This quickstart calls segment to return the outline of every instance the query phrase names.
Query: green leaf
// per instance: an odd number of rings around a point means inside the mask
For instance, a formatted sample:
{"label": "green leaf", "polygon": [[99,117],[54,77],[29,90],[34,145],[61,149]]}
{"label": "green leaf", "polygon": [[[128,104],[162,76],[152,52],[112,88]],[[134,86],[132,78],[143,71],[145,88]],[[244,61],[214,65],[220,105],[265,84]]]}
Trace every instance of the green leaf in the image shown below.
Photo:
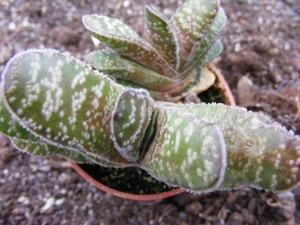
{"label": "green leaf", "polygon": [[203,58],[198,63],[196,66],[196,68],[203,68],[205,66],[219,55],[220,55],[223,50],[223,46],[221,42],[218,39],[210,48]]}
{"label": "green leaf", "polygon": [[206,121],[218,125],[225,138],[228,158],[228,165],[224,181],[220,189],[227,189],[238,188],[242,186],[250,186],[273,190],[283,190],[290,189],[298,184],[300,180],[300,140],[299,136],[295,136],[293,132],[289,132],[283,127],[276,123],[271,123],[256,113],[250,112],[243,108],[237,107],[229,107],[222,104],[200,104],[178,105],[168,103],[163,106],[168,106],[177,108],[196,115]]}
{"label": "green leaf", "polygon": [[109,124],[118,96],[126,90],[123,87],[116,84],[102,74],[94,72],[88,67],[81,62],[68,55],[60,53],[54,50],[31,50],[17,55],[11,59],[3,74],[4,99],[6,107],[16,120],[32,134],[52,145],[60,148],[67,149],[97,158],[116,164],[130,164],[124,159],[123,159],[114,147],[110,137],[110,128]]}
{"label": "green leaf", "polygon": [[126,25],[122,22],[118,20],[103,16],[95,15],[85,15],[82,20],[86,28],[90,31],[93,36],[101,41],[114,50],[119,54],[152,70],[156,71],[157,73],[171,77],[177,74],[161,57],[157,51],[147,42],[143,39],[134,31],[130,27]]}
{"label": "green leaf", "polygon": [[73,161],[77,163],[89,163],[92,161],[80,153],[78,153],[65,149],[63,149],[50,145],[47,144],[42,141],[37,142],[33,142],[21,139],[15,138],[12,137],[11,140],[15,148],[19,149],[20,150],[31,154],[37,156],[58,156],[66,158]]}
{"label": "green leaf", "polygon": [[151,43],[164,59],[175,69],[179,69],[180,61],[179,47],[174,32],[170,26],[168,22],[163,15],[153,8],[146,6],[146,21],[145,32],[147,40]]}
{"label": "green leaf", "polygon": [[[3,101],[3,95],[2,86],[0,86],[0,96],[1,94],[0,103],[0,132],[4,135],[10,138],[12,142],[15,147],[21,150],[37,156],[47,156],[49,155],[60,156],[79,163],[85,163],[96,162],[100,164],[100,161],[96,158],[94,159],[90,156],[86,156],[78,152],[75,152],[68,149],[59,148],[48,144],[36,136],[32,134],[20,125],[17,121],[13,119],[11,115],[5,107]],[[107,164],[106,162],[103,162],[102,165]]]}
{"label": "green leaf", "polygon": [[126,59],[121,57],[116,53],[112,51],[108,50],[102,50],[98,51],[92,52],[87,55],[87,59],[91,65],[100,71],[104,73],[123,80],[129,81],[138,85],[141,87],[156,91],[161,91],[161,92],[165,91],[169,89],[174,85],[175,81],[167,77],[161,75],[132,61]]}
{"label": "green leaf", "polygon": [[142,146],[143,138],[146,132],[152,118],[152,114],[154,106],[154,100],[152,100],[147,92],[143,90],[129,90],[125,92],[118,98],[115,109],[113,112],[113,119],[111,125],[111,137],[114,142],[115,147],[123,157],[129,161],[134,162],[142,157],[140,150]]}
{"label": "green leaf", "polygon": [[226,150],[224,138],[218,126],[206,122],[199,117],[176,108],[172,108],[160,107],[157,121],[155,137],[149,149],[140,163],[142,167],[153,177],[166,183],[172,186],[183,188],[193,192],[197,192],[213,190],[217,188],[221,185],[224,178],[227,163]]}
{"label": "green leaf", "polygon": [[[168,95],[162,92],[159,92],[148,89],[145,90],[147,90],[152,98],[156,100],[160,100],[167,99]],[[131,82],[120,79],[116,79],[115,82],[125,87],[129,87],[139,89],[141,88],[146,89],[144,88]]]}
{"label": "green leaf", "polygon": [[[196,93],[201,93],[201,92],[206,90],[210,87],[214,84],[215,76],[213,73],[208,74],[202,73],[201,72],[205,67],[223,51],[223,46],[222,44],[218,39],[209,49],[206,53],[195,65],[190,67],[188,70],[181,74],[179,78],[176,79],[181,79],[185,78],[186,79],[190,77],[194,74],[193,71],[197,74],[195,80],[195,82],[191,85],[189,86],[195,85],[195,88],[190,89],[198,90],[202,90],[198,92],[199,91],[193,92]],[[201,85],[203,78],[207,80],[203,80],[207,83],[206,84]],[[212,75],[213,76],[209,76],[207,75]],[[207,79],[205,78],[209,78],[209,80]],[[210,82],[207,82],[205,81],[209,81]],[[210,86],[208,84],[210,83]]]}
{"label": "green leaf", "polygon": [[112,162],[109,162],[93,156],[91,155],[85,154],[81,152],[76,152],[69,149],[60,148],[56,146],[48,144],[42,140],[38,140],[35,142],[22,139],[19,139],[14,137],[10,137],[10,139],[15,148],[19,149],[20,150],[31,154],[37,156],[57,156],[62,157],[75,162],[78,163],[86,163],[91,164],[89,163],[98,164],[107,167],[120,167],[124,166],[124,165]]}
{"label": "green leaf", "polygon": [[188,70],[196,65],[198,68],[202,67],[206,64],[208,63],[216,57],[222,52],[223,48],[222,49],[222,44],[217,41],[220,35],[226,24],[227,19],[224,11],[221,7],[211,27],[205,35],[201,42],[198,42],[198,45],[195,45],[187,63],[182,70],[183,71]]}
{"label": "green leaf", "polygon": [[174,29],[180,46],[182,57],[182,61],[181,66],[184,66],[190,57],[191,53],[195,47],[199,45],[212,24],[218,12],[220,3],[219,0],[187,0],[172,18],[170,23],[171,23]]}

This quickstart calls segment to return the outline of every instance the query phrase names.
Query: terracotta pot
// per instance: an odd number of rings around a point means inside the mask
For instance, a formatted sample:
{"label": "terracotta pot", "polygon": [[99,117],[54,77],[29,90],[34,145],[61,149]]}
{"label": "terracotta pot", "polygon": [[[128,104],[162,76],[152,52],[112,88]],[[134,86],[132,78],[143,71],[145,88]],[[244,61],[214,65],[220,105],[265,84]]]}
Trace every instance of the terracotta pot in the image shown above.
{"label": "terracotta pot", "polygon": [[[165,198],[170,197],[176,195],[185,191],[185,190],[178,188],[161,192],[161,193],[148,194],[144,194],[130,193],[124,192],[105,185],[101,183],[94,178],[78,164],[71,162],[73,168],[87,181],[101,190],[113,195],[126,199],[144,201],[156,200]],[[229,87],[223,76],[220,72],[214,65],[210,64],[209,69],[213,71],[216,75],[216,81],[212,88],[213,92],[208,95],[213,95],[216,90],[220,96],[224,104],[231,105],[235,105],[235,102],[233,96]],[[150,175],[149,176],[150,179]]]}

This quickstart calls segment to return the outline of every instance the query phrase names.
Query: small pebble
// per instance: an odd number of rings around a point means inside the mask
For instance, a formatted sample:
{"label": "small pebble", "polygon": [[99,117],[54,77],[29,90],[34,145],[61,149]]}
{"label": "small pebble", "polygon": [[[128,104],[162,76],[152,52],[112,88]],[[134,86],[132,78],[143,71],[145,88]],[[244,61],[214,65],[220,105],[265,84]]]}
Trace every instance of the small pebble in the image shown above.
{"label": "small pebble", "polygon": [[123,2],[123,7],[126,8],[130,6],[130,1],[126,0]]}
{"label": "small pebble", "polygon": [[55,203],[53,203],[57,206],[60,206],[64,203],[65,199],[66,198],[63,198],[55,200]]}
{"label": "small pebble", "polygon": [[185,212],[180,212],[179,215],[179,217],[183,219],[187,218],[187,213]]}
{"label": "small pebble", "polygon": [[18,203],[24,204],[28,204],[30,202],[28,197],[22,196],[20,196],[17,200]]}
{"label": "small pebble", "polygon": [[243,224],[243,217],[240,213],[236,212],[233,212],[229,217],[228,222],[227,220],[227,224],[234,225],[239,225]]}
{"label": "small pebble", "polygon": [[203,209],[203,208],[202,204],[198,201],[194,201],[189,204],[187,206],[186,204],[185,211],[188,213],[192,215],[198,215]]}
{"label": "small pebble", "polygon": [[38,167],[38,170],[42,172],[49,172],[51,168],[49,165],[42,165]]}
{"label": "small pebble", "polygon": [[44,206],[40,209],[40,213],[42,214],[48,210],[53,206],[55,202],[55,198],[54,197],[50,197],[49,200],[48,198]]}
{"label": "small pebble", "polygon": [[17,27],[15,23],[14,22],[10,22],[8,26],[9,31],[15,31]]}

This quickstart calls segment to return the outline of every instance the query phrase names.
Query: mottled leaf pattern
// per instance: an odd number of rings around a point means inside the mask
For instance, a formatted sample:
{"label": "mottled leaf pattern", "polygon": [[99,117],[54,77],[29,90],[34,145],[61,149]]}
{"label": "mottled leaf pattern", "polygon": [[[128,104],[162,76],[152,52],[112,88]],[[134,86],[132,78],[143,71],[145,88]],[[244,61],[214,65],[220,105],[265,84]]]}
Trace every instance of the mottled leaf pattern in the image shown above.
{"label": "mottled leaf pattern", "polygon": [[151,121],[154,104],[154,102],[149,96],[148,92],[141,90],[128,90],[120,95],[117,101],[115,109],[114,108],[111,124],[111,135],[114,145],[121,155],[126,159],[130,161],[134,162],[141,158],[140,151],[141,146],[143,138]]}
{"label": "mottled leaf pattern", "polygon": [[48,156],[52,155],[53,156],[59,156],[73,161],[77,163],[96,163],[96,161],[93,161],[84,155],[67,149],[59,148],[55,146],[46,144],[39,140],[38,142],[31,142],[26,140],[15,138],[11,138],[12,144],[13,144],[15,148],[20,149],[25,152],[38,156]]}
{"label": "mottled leaf pattern", "polygon": [[11,138],[15,146],[35,155],[57,155],[69,158],[75,161],[97,163],[101,165],[119,167],[133,165],[144,169],[152,176],[172,186],[183,188],[193,192],[209,191],[216,189],[229,189],[247,185],[273,190],[286,190],[296,185],[300,179],[300,139],[291,132],[261,116],[238,107],[230,107],[219,104],[196,104],[184,105],[153,101],[145,90],[126,88],[116,84],[104,75],[93,71],[82,63],[68,55],[52,50],[30,50],[15,56],[6,66],[2,83],[2,97],[0,103],[0,131]]}
{"label": "mottled leaf pattern", "polygon": [[191,191],[196,192],[202,190],[213,190],[219,187],[222,183],[227,162],[226,150],[224,138],[222,133],[217,125],[210,124],[193,114],[183,112],[176,109],[167,109],[161,108],[158,115],[156,133],[154,139],[141,163],[148,173],[157,179],[173,186],[178,186]]}
{"label": "mottled leaf pattern", "polygon": [[210,61],[217,57],[223,50],[223,46],[221,42],[220,41],[216,41],[210,48],[206,54],[196,66],[196,68],[203,68],[203,66],[207,65]]}
{"label": "mottled leaf pattern", "polygon": [[99,51],[92,52],[87,55],[87,59],[92,66],[106,74],[113,75],[113,77],[128,81],[134,82],[136,84],[144,88],[149,88],[155,91],[165,91],[169,89],[175,85],[175,81],[167,77],[161,75],[147,68],[127,59],[121,57],[116,53],[109,50],[101,50]]}
{"label": "mottled leaf pattern", "polygon": [[1,132],[6,136],[10,138],[12,142],[15,147],[31,154],[39,156],[44,156],[51,155],[60,156],[79,163],[96,163],[105,166],[119,166],[111,162],[105,161],[87,154],[85,153],[81,153],[78,151],[72,151],[68,149],[60,148],[56,146],[51,145],[29,132],[19,124],[16,120],[12,118],[12,116],[5,107],[3,101],[2,95],[3,93],[2,87],[1,85],[0,96],[1,94],[0,103],[0,114]]}
{"label": "mottled leaf pattern", "polygon": [[113,19],[108,17],[96,15],[87,15],[83,17],[83,23],[87,29],[91,32],[94,37],[98,39],[117,52],[122,56],[124,56],[140,64],[166,76],[172,77],[176,75],[176,71],[171,68],[171,66],[165,62],[154,48],[129,27],[117,19]]}
{"label": "mottled leaf pattern", "polygon": [[[143,39],[133,30],[119,20],[97,15],[87,15],[83,17],[83,22],[85,26],[93,35],[110,48],[114,50],[119,57],[113,56],[113,52],[108,54],[109,50],[105,50],[89,56],[89,60],[98,70],[108,74],[119,81],[121,79],[129,82],[125,83],[134,87],[139,87],[146,88],[155,99],[165,99],[164,93],[170,96],[180,95],[184,96],[186,91],[187,85],[191,86],[191,83],[195,83],[196,87],[190,90],[206,90],[209,82],[201,84],[193,80],[200,81],[198,71],[218,55],[222,49],[217,39],[225,25],[226,21],[226,16],[223,9],[220,6],[220,0],[187,0],[169,21],[160,13],[152,7],[146,6],[145,13],[145,29],[144,33],[147,41]],[[111,69],[107,68],[112,64]]]}
{"label": "mottled leaf pattern", "polygon": [[[160,98],[180,93],[184,96],[189,92],[198,93],[207,89],[214,83],[214,74],[207,68],[202,68],[222,51],[222,45],[217,39],[225,24],[226,16],[218,0],[187,0],[169,21],[151,7],[146,7],[146,34],[149,42],[144,40],[130,28],[118,20],[96,15],[83,16],[83,23],[93,36],[106,44],[109,48],[89,54],[87,58],[95,70],[70,56],[54,50],[28,50],[13,57],[7,65],[3,73],[0,91],[0,132],[11,138],[16,147],[34,155],[57,155],[82,163],[96,163],[103,166],[122,167],[133,166],[142,168],[155,178],[175,187],[179,187],[197,193],[219,189],[230,189],[245,186],[252,186],[272,190],[287,190],[298,184],[300,180],[300,138],[279,125],[260,115],[238,107],[230,107],[220,104],[175,104],[164,102],[156,102],[149,96]],[[111,75],[121,86],[99,71]],[[148,89],[135,89],[127,86],[141,87]]]}
{"label": "mottled leaf pattern", "polygon": [[172,18],[170,22],[177,36],[179,43],[181,51],[182,57],[182,66],[187,62],[191,54],[195,48],[197,48],[205,36],[206,32],[209,30],[211,25],[214,21],[219,9],[219,0],[187,0]]}
{"label": "mottled leaf pattern", "polygon": [[147,6],[145,15],[146,19],[145,34],[147,39],[155,48],[160,54],[174,69],[178,70],[180,65],[180,57],[179,48],[175,34],[170,25],[163,15],[161,14],[153,8]]}
{"label": "mottled leaf pattern", "polygon": [[213,124],[218,124],[225,138],[228,158],[228,166],[226,170],[226,175],[223,183],[220,189],[230,189],[245,186],[252,186],[272,190],[286,190],[296,185],[300,180],[300,138],[287,130],[280,125],[275,123],[265,123],[265,119],[255,113],[249,112],[243,108],[237,107],[230,107],[220,104],[174,105],[166,104],[196,115]]}
{"label": "mottled leaf pattern", "polygon": [[[141,86],[131,82],[124,80],[116,78],[115,81],[117,83],[125,87],[130,87],[138,89],[143,88]],[[164,99],[166,95],[164,94],[166,93],[151,90],[146,88],[144,88],[142,89],[146,89],[149,93],[152,98],[156,100],[160,100]]]}
{"label": "mottled leaf pattern", "polygon": [[[225,26],[227,18],[224,11],[221,7],[217,15],[214,22],[203,38],[203,40],[196,45],[190,55],[190,57],[187,63],[182,70],[183,71],[189,70],[190,69],[194,67],[196,67],[200,68],[204,66],[220,54],[222,50],[221,46],[220,51],[215,52],[215,54],[210,54],[212,53],[208,52],[212,47],[212,45],[216,45],[216,42],[217,44],[222,46],[222,44],[221,43],[217,41],[221,33],[221,32]],[[203,62],[204,57],[205,58],[209,58],[209,60],[204,60],[206,62]],[[211,56],[207,57],[208,53]],[[212,48],[215,49],[216,47]]]}
{"label": "mottled leaf pattern", "polygon": [[51,144],[61,148],[65,148],[94,156],[106,161],[125,164],[129,163],[121,157],[114,147],[112,141],[110,141],[110,128],[109,123],[117,98],[125,89],[117,85],[104,76],[94,72],[82,63],[68,55],[62,54],[52,50],[41,51],[37,50],[32,50],[18,55],[13,58],[7,66],[4,75],[4,93],[5,103],[8,109],[20,122],[25,128],[30,130],[30,132]]}

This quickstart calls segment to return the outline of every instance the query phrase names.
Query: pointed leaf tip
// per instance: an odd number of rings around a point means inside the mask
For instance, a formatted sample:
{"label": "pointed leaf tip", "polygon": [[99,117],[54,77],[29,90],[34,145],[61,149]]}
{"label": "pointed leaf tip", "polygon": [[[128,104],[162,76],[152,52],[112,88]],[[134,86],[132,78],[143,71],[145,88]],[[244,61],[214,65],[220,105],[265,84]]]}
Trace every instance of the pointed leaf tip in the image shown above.
{"label": "pointed leaf tip", "polygon": [[171,26],[167,20],[163,15],[153,8],[146,6],[146,11],[145,9],[146,21],[145,32],[147,40],[151,43],[164,59],[175,69],[179,69],[180,59],[179,48],[175,33]]}
{"label": "pointed leaf tip", "polygon": [[214,20],[218,12],[220,5],[220,0],[187,0],[172,18],[171,23],[174,29],[178,39],[181,50],[183,60],[181,65],[183,66],[188,59],[195,45],[203,39],[205,34],[210,27]]}
{"label": "pointed leaf tip", "polygon": [[90,31],[93,36],[98,39],[109,47],[115,51],[121,56],[125,57],[158,73],[168,76],[175,76],[176,72],[166,62],[152,46],[152,45],[143,39],[133,30],[128,26],[119,20],[103,16],[97,15],[86,15],[82,19],[86,29]]}

